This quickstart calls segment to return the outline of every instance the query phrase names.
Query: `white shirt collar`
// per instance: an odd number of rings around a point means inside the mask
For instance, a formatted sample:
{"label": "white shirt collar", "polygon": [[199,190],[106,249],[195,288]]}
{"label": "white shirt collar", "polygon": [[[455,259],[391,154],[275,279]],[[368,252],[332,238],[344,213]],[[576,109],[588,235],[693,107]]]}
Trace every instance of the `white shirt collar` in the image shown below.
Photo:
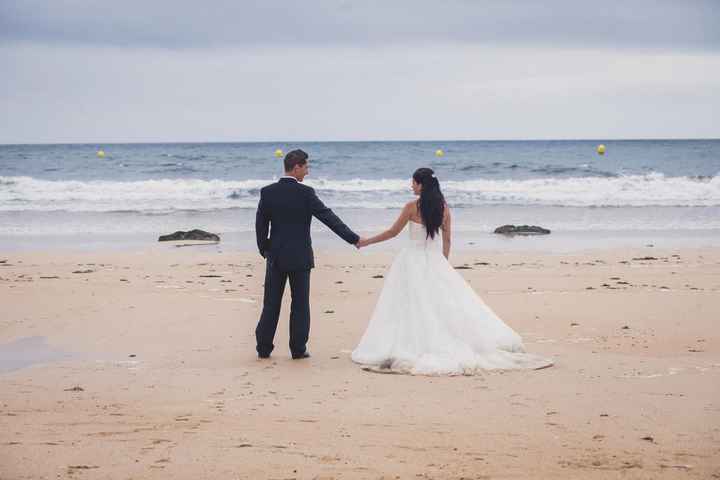
{"label": "white shirt collar", "polygon": [[286,178],[291,179],[297,182],[298,181],[295,177],[286,175],[283,175],[283,176],[279,178],[283,179],[281,178]]}

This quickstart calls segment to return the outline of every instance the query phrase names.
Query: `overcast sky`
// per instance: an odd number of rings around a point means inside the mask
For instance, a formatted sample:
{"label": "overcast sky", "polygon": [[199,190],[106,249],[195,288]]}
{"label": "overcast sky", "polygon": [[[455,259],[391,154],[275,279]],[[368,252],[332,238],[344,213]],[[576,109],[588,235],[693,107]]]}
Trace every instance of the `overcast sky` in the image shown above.
{"label": "overcast sky", "polygon": [[94,0],[0,0],[0,143],[190,141],[593,138],[719,138],[720,129],[720,0],[490,1],[473,0],[252,1],[125,0],[121,2]]}

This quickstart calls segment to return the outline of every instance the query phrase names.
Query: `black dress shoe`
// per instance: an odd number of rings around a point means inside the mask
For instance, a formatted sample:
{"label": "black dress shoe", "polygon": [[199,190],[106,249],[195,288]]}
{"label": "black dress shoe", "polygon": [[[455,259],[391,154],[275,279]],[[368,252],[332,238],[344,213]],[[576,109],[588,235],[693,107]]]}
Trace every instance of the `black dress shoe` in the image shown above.
{"label": "black dress shoe", "polygon": [[258,357],[261,359],[266,359],[270,358],[270,354],[258,354]]}
{"label": "black dress shoe", "polygon": [[304,352],[300,354],[292,354],[292,359],[301,359],[308,358],[310,357],[310,353],[307,351]]}

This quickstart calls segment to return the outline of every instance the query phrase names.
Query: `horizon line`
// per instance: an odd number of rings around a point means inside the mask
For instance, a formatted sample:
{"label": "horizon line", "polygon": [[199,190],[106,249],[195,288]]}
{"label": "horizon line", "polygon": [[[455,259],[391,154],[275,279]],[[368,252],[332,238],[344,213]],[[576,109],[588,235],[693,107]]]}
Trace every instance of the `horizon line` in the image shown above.
{"label": "horizon line", "polygon": [[428,139],[424,140],[416,139],[391,139],[340,140],[206,140],[180,141],[176,140],[170,141],[119,141],[97,142],[86,141],[80,142],[32,142],[10,143],[0,142],[0,146],[38,146],[61,145],[144,145],[167,144],[254,144],[323,143],[409,143],[413,142],[420,143],[463,142],[542,142],[555,141],[559,142],[582,141],[709,141],[720,140],[720,137],[645,137],[625,138],[595,137],[593,138],[533,138],[521,139],[517,138],[511,139]]}

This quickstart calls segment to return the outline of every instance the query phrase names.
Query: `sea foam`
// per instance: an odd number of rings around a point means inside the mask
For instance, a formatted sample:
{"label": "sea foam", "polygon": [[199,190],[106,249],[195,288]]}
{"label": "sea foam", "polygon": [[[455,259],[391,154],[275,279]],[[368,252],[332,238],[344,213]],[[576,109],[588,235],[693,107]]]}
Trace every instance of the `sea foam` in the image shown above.
{"label": "sea foam", "polygon": [[[85,211],[89,212],[130,211],[156,213],[187,210],[204,211],[256,208],[260,189],[275,179],[227,180],[173,179],[118,182],[114,181],[53,181],[21,176],[0,176],[0,211]],[[549,178],[518,180],[482,179],[441,181],[443,192],[452,207],[469,207],[487,205],[532,205],[581,207],[720,206],[720,177],[693,178],[689,177],[667,177],[657,172],[645,175],[631,175],[608,178],[599,177]],[[358,179],[342,180],[309,178],[306,184],[314,188],[327,205],[336,208],[395,208],[412,198],[409,179]]]}

